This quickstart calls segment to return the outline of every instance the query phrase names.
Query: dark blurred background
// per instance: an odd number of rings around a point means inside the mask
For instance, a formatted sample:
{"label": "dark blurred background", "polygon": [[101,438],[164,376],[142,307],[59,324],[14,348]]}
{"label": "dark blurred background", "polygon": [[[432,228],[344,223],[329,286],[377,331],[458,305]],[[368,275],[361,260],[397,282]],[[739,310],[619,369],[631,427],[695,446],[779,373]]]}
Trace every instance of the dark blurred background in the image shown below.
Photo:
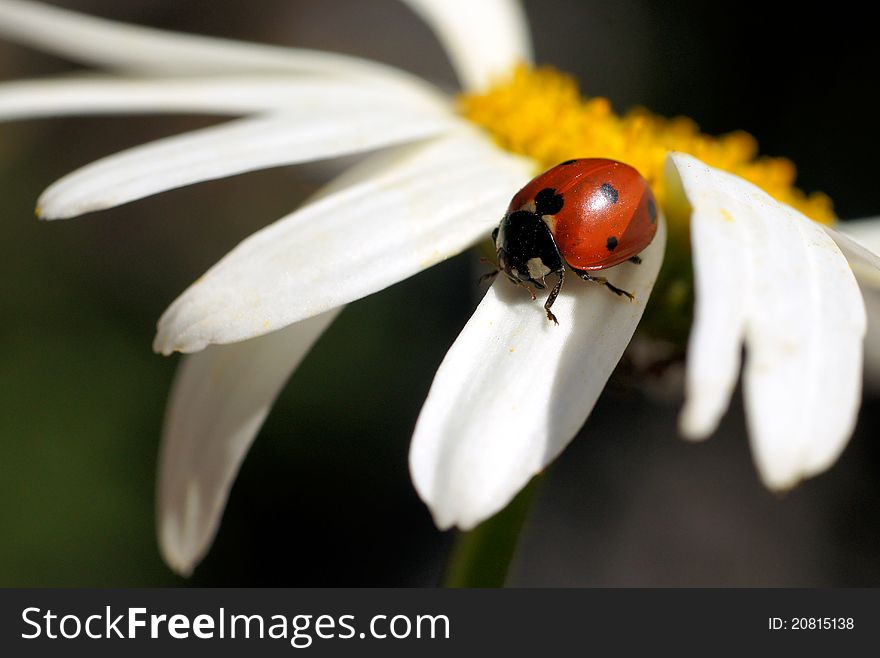
{"label": "dark blurred background", "polygon": [[[189,582],[173,576],[159,558],[153,531],[154,468],[164,402],[177,359],[155,356],[150,349],[156,319],[179,292],[242,238],[289,211],[327,177],[331,166],[288,167],[195,186],[68,222],[40,223],[33,218],[34,200],[47,185],[72,169],[120,149],[217,121],[211,118],[125,117],[22,122],[0,125],[0,254],[0,441],[0,586],[260,585],[436,585],[452,535],[436,531],[409,480],[406,457],[410,434],[434,371],[478,299],[473,255],[464,255],[349,307],[305,361],[274,409],[237,479],[215,546]],[[868,390],[856,434],[837,466],[781,498],[760,487],[747,444],[741,402],[737,397],[718,434],[702,445],[685,444],[676,434],[677,401],[659,401],[618,374],[614,376],[582,433],[544,477],[510,576],[514,585],[880,586],[880,407],[877,392]],[[829,192],[844,219],[880,214],[876,177],[878,60],[873,20],[841,2],[816,11],[774,12],[770,3],[537,0],[526,2],[539,60],[576,74],[586,93],[609,96],[619,111],[638,103],[666,115],[687,114],[712,134],[742,128],[757,136],[766,154],[790,156],[799,166],[801,187]],[[67,0],[56,4],[117,19],[185,31],[346,52],[401,65],[454,90],[452,71],[428,29],[395,0],[223,0]],[[0,42],[0,80],[55,74],[76,68],[62,60]]]}

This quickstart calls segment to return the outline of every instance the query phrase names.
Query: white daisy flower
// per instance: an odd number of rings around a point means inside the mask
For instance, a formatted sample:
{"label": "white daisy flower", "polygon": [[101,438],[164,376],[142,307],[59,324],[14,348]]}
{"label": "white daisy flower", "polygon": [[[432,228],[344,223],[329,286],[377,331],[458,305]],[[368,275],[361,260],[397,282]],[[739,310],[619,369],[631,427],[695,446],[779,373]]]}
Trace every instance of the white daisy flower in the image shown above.
{"label": "white daisy flower", "polygon": [[[635,166],[649,179],[670,222],[670,254],[690,224],[697,299],[689,352],[683,432],[694,439],[710,435],[729,403],[744,342],[746,404],[756,461],[762,478],[772,488],[787,488],[833,464],[852,431],[859,401],[866,312],[847,258],[874,270],[876,257],[724,169],[733,169],[785,199],[814,207],[741,153],[742,139],[714,140],[655,118],[616,117],[600,99],[584,101],[552,74],[522,67],[504,84],[516,64],[532,61],[527,23],[516,0],[405,0],[436,31],[469,94],[460,105],[422,80],[386,65],[329,53],[253,45],[124,25],[20,0],[0,0],[0,35],[80,61],[121,71],[113,76],[13,82],[0,86],[0,118],[96,113],[187,111],[244,117],[228,123],[130,149],[81,168],[46,189],[37,208],[43,219],[65,218],[121,204],[184,185],[267,167],[304,162],[384,148],[335,180],[304,206],[245,240],[181,295],[160,319],[154,348],[161,353],[185,352],[171,395],[160,455],[158,519],[160,544],[167,563],[183,574],[191,572],[213,541],[233,479],[274,400],[297,365],[344,305],[398,282],[487,238],[515,192],[536,173],[568,157],[615,157]],[[505,280],[495,282],[449,351],[435,378],[415,429],[410,462],[413,481],[440,528],[471,528],[499,510],[567,445],[582,426],[639,323],[663,261],[667,228],[663,222],[639,265],[627,263],[608,271],[614,284],[636,294],[632,304],[596,286],[569,282],[553,307],[560,326],[551,325],[541,309]],[[505,114],[523,84],[533,85],[541,106]]]}

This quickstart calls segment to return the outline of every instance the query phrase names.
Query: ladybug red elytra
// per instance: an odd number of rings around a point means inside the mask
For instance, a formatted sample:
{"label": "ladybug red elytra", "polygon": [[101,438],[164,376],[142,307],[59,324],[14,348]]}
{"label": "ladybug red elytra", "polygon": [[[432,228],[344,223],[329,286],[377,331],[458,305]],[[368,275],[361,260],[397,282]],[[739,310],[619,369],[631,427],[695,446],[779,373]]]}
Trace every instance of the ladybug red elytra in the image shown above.
{"label": "ladybug red elytra", "polygon": [[612,292],[633,299],[630,293],[614,286],[603,277],[594,276],[589,272],[614,266],[628,260],[639,263],[638,255],[654,238],[657,227],[657,208],[655,199],[646,181],[634,168],[616,161],[605,159],[577,159],[564,162],[537,176],[514,196],[505,215],[492,235],[497,252],[498,268],[490,277],[502,270],[513,283],[527,288],[534,299],[535,295],[527,283],[541,289],[546,287],[545,276],[556,273],[558,279],[544,305],[548,319],[559,324],[550,310],[563,284],[566,264],[580,278],[605,285]]}

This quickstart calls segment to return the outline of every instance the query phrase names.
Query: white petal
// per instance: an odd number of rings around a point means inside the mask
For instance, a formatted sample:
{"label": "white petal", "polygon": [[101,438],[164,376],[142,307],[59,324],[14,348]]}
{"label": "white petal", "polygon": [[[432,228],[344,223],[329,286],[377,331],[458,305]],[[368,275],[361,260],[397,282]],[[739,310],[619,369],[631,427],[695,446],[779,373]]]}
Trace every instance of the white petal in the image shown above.
{"label": "white petal", "polygon": [[140,72],[185,75],[211,73],[227,75],[236,72],[280,72],[315,73],[365,79],[374,84],[392,87],[427,87],[419,79],[395,68],[366,60],[340,54],[255,44],[205,36],[169,32],[97,18],[47,5],[19,0],[0,0],[0,35],[50,52],[95,65]]}
{"label": "white petal", "polygon": [[662,262],[666,231],[662,222],[655,239],[642,255],[642,265],[626,263],[601,273],[616,285],[636,294],[634,302],[616,296],[603,287],[570,276],[553,308],[560,325],[548,322],[540,301],[534,301],[503,277],[492,286],[440,365],[417,423],[410,450],[410,469],[418,493],[429,507],[439,528],[457,526],[467,530],[503,508],[522,487],[562,451],[582,426],[630,340],[641,317]]}
{"label": "white petal", "polygon": [[727,408],[740,371],[740,357],[747,316],[750,269],[747,227],[744,221],[733,221],[731,213],[734,209],[724,207],[726,199],[716,201],[714,196],[719,187],[715,179],[715,170],[693,164],[677,155],[667,158],[667,182],[676,184],[679,173],[686,184],[685,191],[693,209],[690,222],[695,294],[694,321],[689,340],[685,387],[685,404],[680,417],[680,430],[687,439],[696,440],[707,438],[715,429]]}
{"label": "white petal", "polygon": [[388,102],[357,105],[326,105],[316,102],[307,108],[287,110],[283,113],[239,120],[178,136],[169,137],[98,160],[62,178],[47,189],[38,201],[39,215],[45,219],[68,218],[88,212],[108,208],[174,188],[260,169],[333,157],[415,140],[447,131],[460,122],[451,113],[429,112],[400,107]]}
{"label": "white petal", "polygon": [[863,294],[868,320],[868,328],[865,340],[865,377],[866,385],[876,395],[880,388],[880,288],[874,285],[862,286]]}
{"label": "white petal", "polygon": [[[691,220],[697,302],[688,358],[687,403],[682,418],[683,429],[699,436],[714,430],[714,422],[692,423],[701,409],[722,412],[730,390],[720,391],[716,381],[731,382],[731,352],[738,351],[744,331],[747,358],[744,374],[744,394],[753,453],[764,484],[777,490],[791,487],[801,479],[822,472],[836,460],[852,432],[860,400],[863,340],[866,322],[861,293],[844,255],[822,227],[740,178],[708,167],[691,156],[676,154],[670,157],[694,211]],[[709,314],[723,314],[723,323]]]}
{"label": "white petal", "polygon": [[242,343],[212,347],[196,355],[187,355],[180,364],[171,394],[159,455],[157,524],[161,551],[166,562],[181,574],[188,575],[207,551],[216,533],[229,491],[247,452],[275,399],[290,375],[317,339],[341,309],[336,309],[276,332]]}
{"label": "white petal", "polygon": [[868,327],[865,342],[865,375],[866,385],[876,392],[880,389],[880,270],[880,259],[876,255],[880,250],[880,218],[841,222],[837,226],[837,230],[826,229],[847,257],[861,286],[868,319]]}
{"label": "white petal", "polygon": [[508,73],[513,66],[519,62],[531,63],[533,59],[528,22],[519,0],[403,0],[426,21],[435,32],[446,50],[464,88],[471,90],[481,90],[488,86],[496,75]]}
{"label": "white petal", "polygon": [[177,299],[161,318],[154,348],[161,352],[200,350],[210,343],[226,343],[265,333],[385,288],[462,251],[481,237],[486,237],[503,212],[512,194],[533,175],[532,162],[505,154],[474,132],[466,132],[404,147],[371,157],[333,186],[333,191],[246,239]]}
{"label": "white petal", "polygon": [[0,120],[10,120],[18,118],[83,114],[182,112],[215,115],[238,115],[275,109],[356,105],[364,103],[385,107],[393,101],[400,105],[428,111],[446,109],[447,103],[439,104],[434,96],[427,97],[415,90],[407,95],[398,93],[391,99],[387,93],[359,82],[337,79],[314,80],[309,78],[285,76],[239,76],[232,77],[133,79],[111,78],[69,78],[21,81],[0,84]]}
{"label": "white petal", "polygon": [[872,217],[853,220],[849,220],[838,223],[835,227],[836,231],[844,234],[856,240],[867,248],[876,253],[880,250],[880,217]]}
{"label": "white petal", "polygon": [[880,290],[880,233],[880,217],[870,219],[852,220],[837,224],[835,228],[825,227],[826,232],[832,237],[851,264],[859,282],[872,288]]}

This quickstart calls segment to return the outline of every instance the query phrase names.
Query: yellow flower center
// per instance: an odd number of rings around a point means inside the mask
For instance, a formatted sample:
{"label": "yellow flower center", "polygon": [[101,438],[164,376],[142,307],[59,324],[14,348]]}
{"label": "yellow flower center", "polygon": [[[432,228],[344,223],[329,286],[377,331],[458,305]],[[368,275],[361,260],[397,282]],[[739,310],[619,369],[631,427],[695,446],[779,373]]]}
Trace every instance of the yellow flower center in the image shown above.
{"label": "yellow flower center", "polygon": [[821,193],[806,194],[794,186],[796,171],[794,164],[787,159],[759,156],[757,142],[749,133],[739,131],[715,137],[701,133],[695,121],[682,117],[670,119],[654,115],[643,109],[634,109],[621,116],[615,113],[607,99],[582,97],[574,78],[548,67],[534,69],[520,64],[509,79],[499,81],[485,93],[461,95],[458,109],[471,121],[487,130],[504,149],[530,157],[545,169],[572,158],[599,157],[622,161],[636,168],[647,180],[669,219],[674,222],[683,214],[673,207],[663,176],[665,158],[668,151],[682,151],[691,154],[710,165],[733,173],[759,186],[775,198],[795,208],[816,221],[831,224],[835,218],[830,197]]}

